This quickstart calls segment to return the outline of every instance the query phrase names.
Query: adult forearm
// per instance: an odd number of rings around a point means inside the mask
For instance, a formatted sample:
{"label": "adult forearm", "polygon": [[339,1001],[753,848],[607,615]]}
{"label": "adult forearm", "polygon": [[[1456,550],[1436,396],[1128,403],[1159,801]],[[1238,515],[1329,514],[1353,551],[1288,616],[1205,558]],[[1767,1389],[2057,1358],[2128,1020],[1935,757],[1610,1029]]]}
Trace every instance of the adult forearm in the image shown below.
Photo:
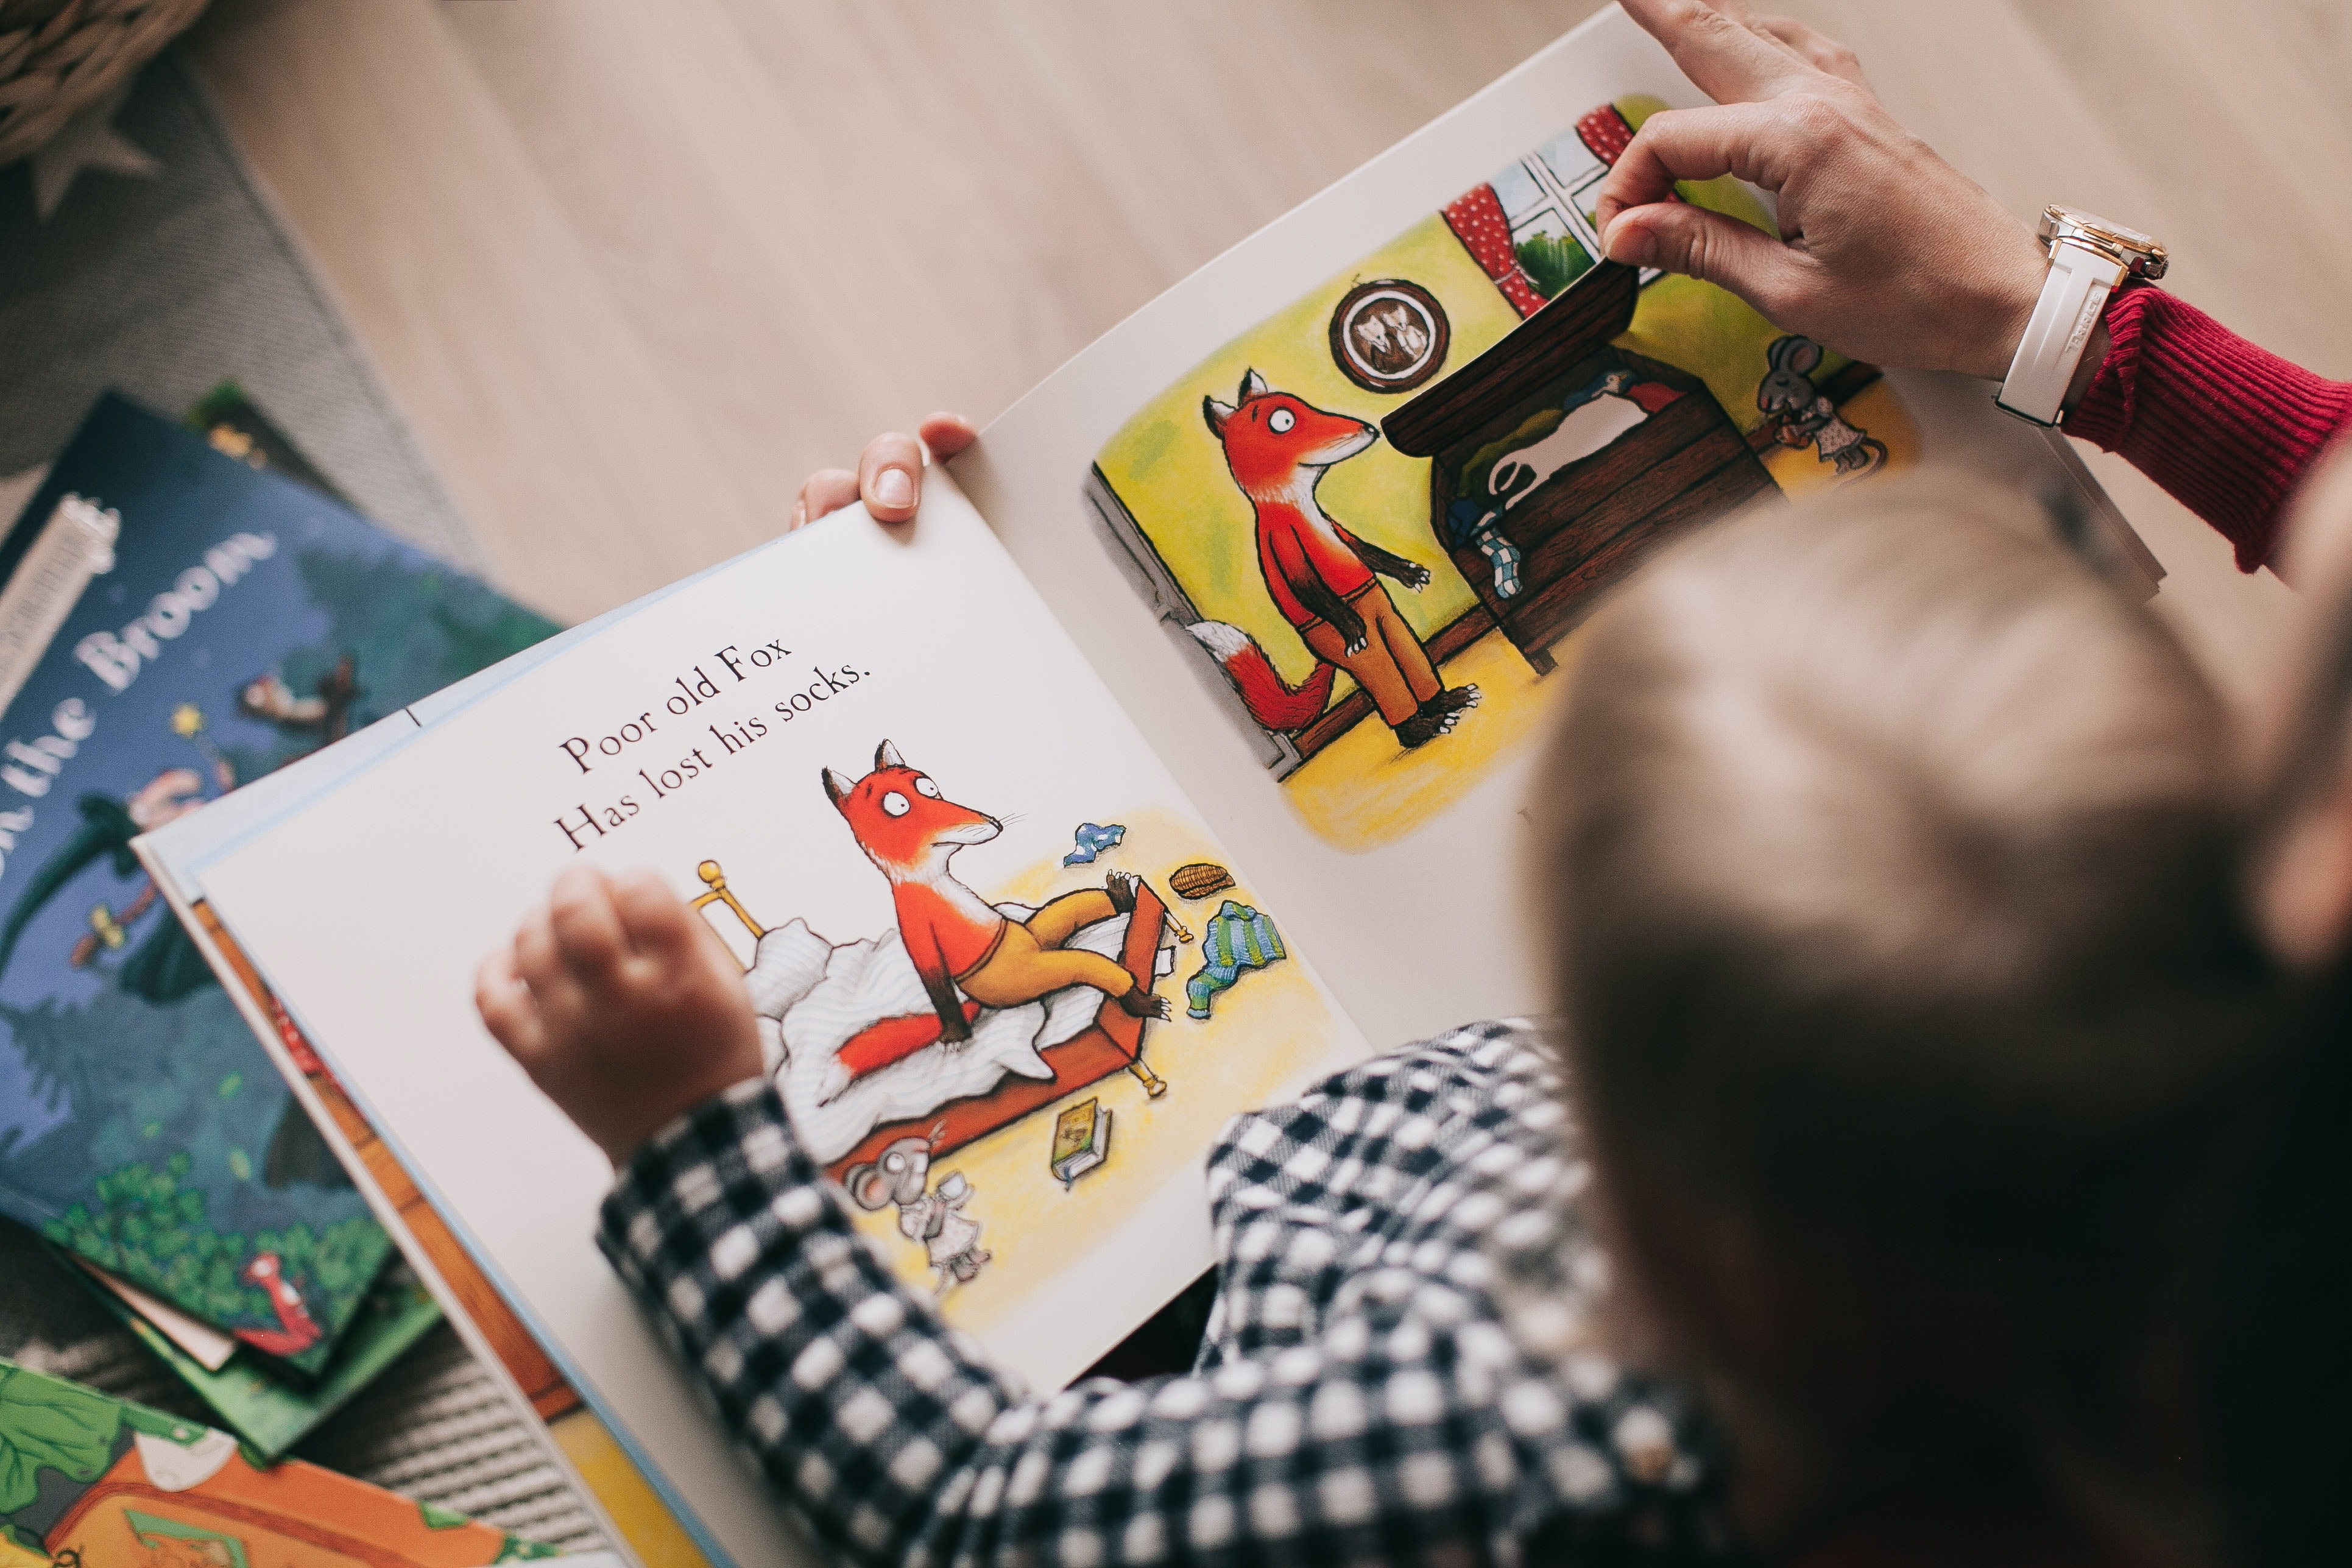
{"label": "adult forearm", "polygon": [[2124,457],[2231,542],[2241,569],[2251,572],[2270,561],[2277,547],[2287,500],[2327,445],[2352,426],[2352,385],[2316,375],[2241,338],[2199,310],[2158,288],[2137,285],[2119,293],[2107,310],[2110,349],[2081,401],[2063,425],[2067,432]]}

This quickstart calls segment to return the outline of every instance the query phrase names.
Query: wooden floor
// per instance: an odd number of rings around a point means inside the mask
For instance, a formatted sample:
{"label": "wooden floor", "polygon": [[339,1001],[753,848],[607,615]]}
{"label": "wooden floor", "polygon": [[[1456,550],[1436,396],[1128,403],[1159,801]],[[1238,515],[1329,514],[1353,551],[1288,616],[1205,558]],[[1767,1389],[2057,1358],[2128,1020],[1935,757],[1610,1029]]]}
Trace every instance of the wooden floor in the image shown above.
{"label": "wooden floor", "polygon": [[[754,542],[777,529],[806,469],[847,458],[871,432],[948,405],[985,419],[1154,293],[1487,80],[1597,7],[1579,0],[1185,0],[1182,5],[1053,0],[216,0],[194,45],[236,134],[310,246],[511,590],[565,618],[583,617]],[[1783,0],[1856,45],[1895,110],[2021,214],[2062,198],[2149,228],[2174,244],[2176,289],[2269,347],[2339,377],[2352,368],[2352,13],[2337,0]],[[2255,679],[2283,587],[2234,575],[2216,541],[2125,468],[2103,461],[2100,472],[2175,573],[2165,600],[2231,681]]]}

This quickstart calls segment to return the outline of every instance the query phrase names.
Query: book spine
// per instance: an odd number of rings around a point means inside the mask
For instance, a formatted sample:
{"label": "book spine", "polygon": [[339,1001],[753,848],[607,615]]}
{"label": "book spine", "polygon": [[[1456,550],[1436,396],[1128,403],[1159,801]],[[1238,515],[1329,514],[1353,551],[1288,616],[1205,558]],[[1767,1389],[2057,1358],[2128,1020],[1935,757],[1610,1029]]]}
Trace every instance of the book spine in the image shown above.
{"label": "book spine", "polygon": [[95,575],[111,570],[121,525],[119,512],[100,508],[77,495],[63,496],[0,595],[0,712],[14,701]]}

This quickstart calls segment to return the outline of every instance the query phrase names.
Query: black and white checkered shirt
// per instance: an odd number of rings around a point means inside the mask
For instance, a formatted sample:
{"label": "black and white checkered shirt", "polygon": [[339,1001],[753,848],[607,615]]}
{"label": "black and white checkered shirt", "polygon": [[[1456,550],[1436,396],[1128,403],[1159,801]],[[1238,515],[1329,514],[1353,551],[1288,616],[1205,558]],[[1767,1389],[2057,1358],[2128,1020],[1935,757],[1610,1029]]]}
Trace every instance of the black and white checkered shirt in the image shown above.
{"label": "black and white checkered shirt", "polygon": [[855,1563],[1687,1562],[1718,1559],[1704,1445],[1684,1407],[1580,1343],[1602,1269],[1576,1202],[1586,1176],[1543,1048],[1524,1024],[1475,1026],[1328,1079],[1294,1104],[1234,1120],[1208,1162],[1220,1289],[1195,1373],[1139,1384],[1096,1379],[1037,1400],[896,1280],[852,1226],[844,1201],[794,1142],[781,1100],[764,1081],[739,1086],[666,1128],[630,1163],[604,1209],[603,1247],[713,1398],[730,1431],[826,1546]]}

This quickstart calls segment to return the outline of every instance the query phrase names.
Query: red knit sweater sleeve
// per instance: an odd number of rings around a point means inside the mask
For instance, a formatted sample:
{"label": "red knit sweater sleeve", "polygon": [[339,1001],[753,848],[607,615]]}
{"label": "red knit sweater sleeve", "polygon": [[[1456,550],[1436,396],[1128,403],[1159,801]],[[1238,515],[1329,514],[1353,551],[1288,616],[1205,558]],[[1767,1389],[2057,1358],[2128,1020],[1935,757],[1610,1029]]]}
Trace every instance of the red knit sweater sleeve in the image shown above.
{"label": "red knit sweater sleeve", "polygon": [[2112,300],[2105,319],[2113,347],[2075,411],[2064,421],[2065,431],[2124,457],[2231,542],[2240,569],[2251,573],[2269,561],[2277,544],[2287,499],[2333,437],[2352,426],[2352,385],[2323,379],[2235,335],[2205,313],[2155,287],[2133,284]]}

